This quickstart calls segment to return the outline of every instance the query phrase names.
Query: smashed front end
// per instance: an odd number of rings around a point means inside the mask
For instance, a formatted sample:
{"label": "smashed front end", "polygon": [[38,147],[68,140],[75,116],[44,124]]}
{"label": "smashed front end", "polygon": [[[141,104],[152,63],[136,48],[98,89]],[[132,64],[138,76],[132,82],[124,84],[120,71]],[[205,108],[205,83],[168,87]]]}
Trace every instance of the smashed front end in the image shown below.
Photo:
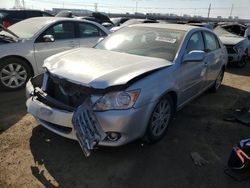
{"label": "smashed front end", "polygon": [[[95,89],[77,84],[47,72],[44,74],[33,78],[27,83],[26,90],[27,101],[26,103],[28,112],[33,115],[40,124],[51,131],[57,134],[67,138],[73,139],[78,141],[85,155],[89,156],[91,150],[98,145],[111,146],[121,146],[138,138],[143,135],[147,121],[146,117],[145,119],[140,118],[149,115],[154,104],[151,104],[142,108],[131,108],[124,110],[108,110],[100,111],[100,109],[94,108],[94,104],[99,100],[105,96],[105,91],[109,95],[110,91]],[[113,88],[111,93],[116,93]]]}
{"label": "smashed front end", "polygon": [[60,135],[73,139],[77,139],[86,156],[90,156],[90,152],[94,147],[96,145],[106,137],[106,135],[102,129],[95,116],[91,109],[90,92],[80,86],[58,78],[53,76],[48,73],[46,73],[33,78],[28,82],[26,90],[26,95],[28,99],[26,103],[27,104],[28,112],[32,114],[38,121],[41,124],[50,130]]}

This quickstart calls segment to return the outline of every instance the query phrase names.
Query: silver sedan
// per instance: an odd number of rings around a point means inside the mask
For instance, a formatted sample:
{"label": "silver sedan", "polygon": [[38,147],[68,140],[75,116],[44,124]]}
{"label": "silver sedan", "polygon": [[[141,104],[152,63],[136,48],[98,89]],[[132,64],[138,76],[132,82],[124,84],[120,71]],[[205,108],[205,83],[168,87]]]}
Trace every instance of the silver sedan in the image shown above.
{"label": "silver sedan", "polygon": [[8,29],[1,27],[0,28],[0,89],[11,90],[15,90],[24,87],[29,78],[34,75],[41,74],[43,70],[42,66],[45,59],[50,56],[63,51],[80,47],[91,47],[95,45],[100,38],[107,36],[110,32],[98,23],[85,20],[79,20],[71,18],[47,17],[37,17],[24,20],[9,27]]}
{"label": "silver sedan", "polygon": [[216,92],[221,85],[227,61],[227,53],[225,47],[214,33],[208,29],[185,25],[165,24],[141,24],[123,28],[107,37],[93,48],[81,48],[64,52],[50,57],[45,60],[44,67],[46,71],[44,75],[41,75],[30,80],[27,85],[27,104],[28,110],[38,121],[42,125],[53,132],[65,137],[78,140],[87,157],[95,145],[118,146],[125,144],[139,138],[143,138],[149,142],[156,142],[163,137],[176,111],[208,89]]}

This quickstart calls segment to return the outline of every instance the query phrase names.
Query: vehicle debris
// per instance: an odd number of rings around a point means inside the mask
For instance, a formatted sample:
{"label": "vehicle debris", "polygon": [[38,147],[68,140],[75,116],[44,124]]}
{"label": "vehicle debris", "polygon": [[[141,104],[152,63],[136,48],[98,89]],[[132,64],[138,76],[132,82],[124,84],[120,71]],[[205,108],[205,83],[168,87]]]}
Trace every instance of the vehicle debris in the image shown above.
{"label": "vehicle debris", "polygon": [[82,105],[80,105],[74,113],[72,121],[74,128],[76,132],[76,136],[79,143],[85,156],[88,157],[90,156],[91,152],[98,143],[103,140],[106,136],[106,134],[102,129],[92,110],[90,108],[90,102],[86,102]]}
{"label": "vehicle debris", "polygon": [[250,178],[250,139],[246,139],[242,140],[235,146],[233,148],[228,161],[228,165],[229,169],[227,169],[223,172],[229,176],[238,181],[242,181]]}
{"label": "vehicle debris", "polygon": [[203,166],[209,163],[206,159],[205,159],[197,152],[191,152],[190,155],[192,159],[193,160],[195,165],[199,166]]}
{"label": "vehicle debris", "polygon": [[223,120],[224,119],[225,121],[229,121],[233,122],[237,121],[243,124],[250,126],[250,108],[243,108],[239,109],[232,109],[228,110],[228,112],[224,114]]}

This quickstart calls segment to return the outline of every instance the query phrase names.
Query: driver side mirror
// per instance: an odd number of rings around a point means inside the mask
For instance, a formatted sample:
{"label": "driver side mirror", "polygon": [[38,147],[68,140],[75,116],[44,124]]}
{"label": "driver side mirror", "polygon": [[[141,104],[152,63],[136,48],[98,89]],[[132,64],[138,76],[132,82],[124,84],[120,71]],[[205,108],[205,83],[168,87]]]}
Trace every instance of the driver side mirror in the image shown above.
{"label": "driver side mirror", "polygon": [[185,55],[184,54],[183,61],[184,62],[199,62],[204,60],[205,58],[205,52],[203,51],[198,51],[194,50],[196,51],[192,51]]}
{"label": "driver side mirror", "polygon": [[54,35],[44,35],[43,38],[44,42],[54,42],[55,40],[53,36]]}

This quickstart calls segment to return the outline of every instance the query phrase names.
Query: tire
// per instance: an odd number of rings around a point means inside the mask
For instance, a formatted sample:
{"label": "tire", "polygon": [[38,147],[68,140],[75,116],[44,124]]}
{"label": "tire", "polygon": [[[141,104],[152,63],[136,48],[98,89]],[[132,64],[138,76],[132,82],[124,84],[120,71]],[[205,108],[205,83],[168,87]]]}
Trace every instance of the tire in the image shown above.
{"label": "tire", "polygon": [[14,58],[9,58],[5,59],[0,62],[0,89],[2,90],[9,91],[13,91],[18,90],[24,87],[25,87],[26,84],[28,80],[32,75],[32,71],[28,64],[23,60],[18,58],[16,58],[12,57]]}
{"label": "tire", "polygon": [[238,61],[236,65],[238,68],[242,68],[246,66],[247,61],[247,57],[248,56],[244,55],[239,62]]}
{"label": "tire", "polygon": [[210,92],[216,93],[219,89],[223,80],[224,76],[224,70],[225,72],[224,68],[222,68],[219,74],[216,79],[214,84],[213,85],[210,90],[212,91]]}
{"label": "tire", "polygon": [[[150,118],[146,132],[144,136],[144,141],[146,141],[148,143],[155,143],[163,138],[172,119],[174,115],[174,103],[172,97],[169,95],[167,95],[164,97],[158,102],[153,111]],[[165,105],[169,106],[165,108],[165,114],[163,110],[161,114],[160,112],[165,103]]]}

